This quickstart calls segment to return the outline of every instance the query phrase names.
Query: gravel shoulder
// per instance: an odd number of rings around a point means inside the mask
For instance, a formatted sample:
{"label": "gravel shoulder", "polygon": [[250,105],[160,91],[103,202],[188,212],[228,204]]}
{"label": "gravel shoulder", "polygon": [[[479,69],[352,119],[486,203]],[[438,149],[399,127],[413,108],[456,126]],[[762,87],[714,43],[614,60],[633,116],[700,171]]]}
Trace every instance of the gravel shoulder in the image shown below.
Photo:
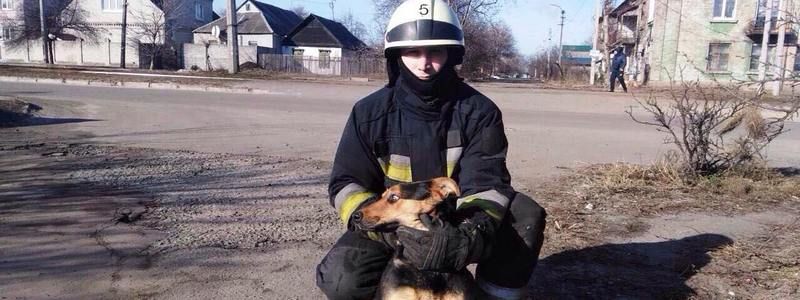
{"label": "gravel shoulder", "polygon": [[324,185],[327,164],[308,160],[285,160],[277,157],[228,155],[82,144],[65,144],[49,142],[4,143],[0,165],[3,175],[0,181],[0,206],[0,270],[0,294],[11,299],[44,297],[82,299],[96,298],[139,299],[233,298],[308,299],[320,297],[313,285],[313,266],[341,229],[326,201]]}

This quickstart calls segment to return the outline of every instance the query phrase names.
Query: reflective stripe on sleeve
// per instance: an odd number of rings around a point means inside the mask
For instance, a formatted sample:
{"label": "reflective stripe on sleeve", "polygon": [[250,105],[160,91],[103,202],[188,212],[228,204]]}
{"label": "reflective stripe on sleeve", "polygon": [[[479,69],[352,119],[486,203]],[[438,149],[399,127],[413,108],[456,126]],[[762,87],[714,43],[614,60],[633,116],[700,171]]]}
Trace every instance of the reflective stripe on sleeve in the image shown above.
{"label": "reflective stripe on sleeve", "polygon": [[492,217],[498,220],[502,219],[510,201],[507,197],[495,190],[489,190],[487,191],[481,192],[458,199],[457,204],[457,209],[461,209],[469,207],[478,207],[480,208]]}
{"label": "reflective stripe on sleeve", "polygon": [[357,207],[367,199],[376,194],[368,191],[360,185],[353,183],[346,186],[341,190],[337,194],[334,199],[334,205],[339,213],[340,218],[343,224],[346,224],[350,217]]}
{"label": "reflective stripe on sleeve", "polygon": [[389,158],[388,164],[386,165],[385,172],[386,177],[396,181],[403,182],[412,182],[412,172],[410,160],[410,157],[401,155],[391,154]]}

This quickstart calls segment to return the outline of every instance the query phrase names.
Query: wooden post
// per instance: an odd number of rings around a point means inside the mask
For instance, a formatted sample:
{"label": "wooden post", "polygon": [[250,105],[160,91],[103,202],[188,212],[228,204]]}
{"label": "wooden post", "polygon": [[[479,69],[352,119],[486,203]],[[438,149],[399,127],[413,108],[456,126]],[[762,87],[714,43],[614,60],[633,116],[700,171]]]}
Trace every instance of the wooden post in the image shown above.
{"label": "wooden post", "polygon": [[121,29],[121,35],[120,58],[120,68],[126,68],[126,44],[127,22],[127,14],[128,2],[127,0],[123,0],[122,20]]}

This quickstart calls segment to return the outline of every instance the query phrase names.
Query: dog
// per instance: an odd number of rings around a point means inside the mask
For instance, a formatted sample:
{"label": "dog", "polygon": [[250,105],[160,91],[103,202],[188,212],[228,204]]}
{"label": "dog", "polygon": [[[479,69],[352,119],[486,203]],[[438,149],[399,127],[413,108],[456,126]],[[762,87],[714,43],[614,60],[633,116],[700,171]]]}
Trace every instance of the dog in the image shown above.
{"label": "dog", "polygon": [[[421,230],[428,230],[419,218],[420,214],[427,214],[447,222],[455,206],[454,200],[460,195],[460,189],[455,181],[445,176],[426,181],[399,184],[389,187],[380,197],[360,208],[355,214],[359,227],[366,230],[374,230],[399,225]],[[378,291],[376,295],[377,299],[393,300],[397,299],[408,300],[434,300],[477,299],[477,287],[471,273],[466,269],[450,272],[421,271],[403,259],[401,244],[395,245],[395,253],[383,273]]]}

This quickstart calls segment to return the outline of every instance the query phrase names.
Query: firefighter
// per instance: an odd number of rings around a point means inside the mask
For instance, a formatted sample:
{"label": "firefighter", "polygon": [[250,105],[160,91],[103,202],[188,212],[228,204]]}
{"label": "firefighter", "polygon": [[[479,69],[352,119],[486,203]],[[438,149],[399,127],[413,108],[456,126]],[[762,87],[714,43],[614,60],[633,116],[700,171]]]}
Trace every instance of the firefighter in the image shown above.
{"label": "firefighter", "polygon": [[[461,64],[465,53],[463,32],[456,15],[444,0],[407,0],[392,15],[385,36],[385,56],[387,60],[388,85],[354,104],[335,155],[329,186],[330,200],[347,229],[317,266],[317,285],[329,299],[373,299],[382,273],[393,254],[393,242],[403,244],[404,256],[421,270],[457,270],[477,262],[476,282],[489,299],[522,299],[537,262],[543,239],[546,212],[531,198],[515,191],[510,185],[510,176],[506,165],[507,143],[501,112],[492,101],[465,83],[456,73],[455,66]],[[427,231],[401,227],[391,232],[363,232],[351,224],[351,215],[362,205],[376,198],[388,187],[398,183],[426,180],[447,175],[458,182],[462,190],[462,198],[458,199],[456,211],[465,220],[457,225],[440,224],[443,228]]]}

